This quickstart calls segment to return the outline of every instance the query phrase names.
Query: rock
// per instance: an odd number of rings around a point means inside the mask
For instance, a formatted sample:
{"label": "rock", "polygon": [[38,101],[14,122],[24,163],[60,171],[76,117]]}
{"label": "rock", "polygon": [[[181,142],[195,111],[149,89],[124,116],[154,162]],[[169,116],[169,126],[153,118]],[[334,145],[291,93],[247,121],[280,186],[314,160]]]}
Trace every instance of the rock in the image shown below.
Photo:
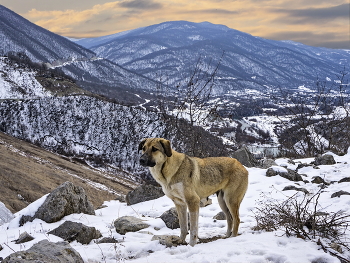
{"label": "rock", "polygon": [[277,166],[273,166],[266,170],[266,176],[269,177],[279,175],[282,177],[291,181],[303,181],[302,177],[298,173],[293,170]]}
{"label": "rock", "polygon": [[350,177],[346,177],[344,178],[339,181],[338,182],[338,183],[349,182],[350,182]]}
{"label": "rock", "polygon": [[97,239],[103,236],[101,234],[95,227],[90,227],[86,226],[81,223],[72,222],[70,221],[66,221],[57,228],[47,233],[60,237],[66,241],[71,242],[75,240],[80,243],[83,244],[89,244],[93,239]]}
{"label": "rock", "polygon": [[265,158],[261,160],[261,168],[266,169],[271,167],[272,166],[277,166],[276,162],[272,159]]}
{"label": "rock", "polygon": [[29,249],[25,251],[21,251],[17,252],[11,254],[2,261],[2,263],[42,263],[46,262],[55,263],[84,263],[83,259],[78,252],[74,249],[66,242],[60,242],[54,243],[47,240],[43,240],[35,244]]}
{"label": "rock", "polygon": [[128,205],[131,205],[146,201],[153,200],[158,198],[164,196],[164,193],[161,187],[152,185],[150,184],[143,184],[131,191],[126,195],[125,199]]}
{"label": "rock", "polygon": [[128,232],[136,232],[142,229],[149,227],[149,225],[142,220],[138,218],[131,216],[123,216],[114,221],[114,225],[116,229],[117,233],[124,235]]}
{"label": "rock", "polygon": [[212,204],[212,200],[208,197],[206,198],[204,198],[200,200],[200,207],[205,207]]}
{"label": "rock", "polygon": [[103,237],[101,240],[97,241],[98,244],[105,243],[119,243],[119,241],[113,237]]}
{"label": "rock", "polygon": [[15,217],[9,209],[1,202],[0,203],[0,226],[10,221]]}
{"label": "rock", "polygon": [[65,182],[50,193],[47,197],[45,201],[38,209],[33,217],[25,216],[21,218],[20,222],[20,226],[29,221],[33,221],[36,217],[48,223],[56,222],[63,218],[64,216],[75,213],[83,213],[92,215],[96,215],[92,203],[88,199],[83,188],[78,186],[74,186],[71,182]]}
{"label": "rock", "polygon": [[327,185],[329,184],[325,182],[324,179],[319,176],[315,176],[311,182],[317,184],[323,184]]}
{"label": "rock", "polygon": [[345,191],[341,191],[343,190],[336,192],[331,195],[331,198],[339,197],[343,195],[350,195],[350,193]]}
{"label": "rock", "polygon": [[181,228],[180,227],[177,211],[175,207],[172,208],[164,212],[160,217],[164,222],[168,228],[173,229]]}
{"label": "rock", "polygon": [[305,194],[309,194],[309,192],[304,188],[299,188],[295,186],[291,185],[292,186],[287,186],[281,191],[285,191],[292,190],[304,192]]}
{"label": "rock", "polygon": [[[3,248],[2,245],[0,245],[0,252]],[[0,259],[0,261],[1,261],[1,260]]]}
{"label": "rock", "polygon": [[245,166],[248,167],[255,167],[259,166],[259,162],[255,159],[251,152],[245,147],[242,148],[236,151],[232,154],[232,157],[235,158]]}
{"label": "rock", "polygon": [[167,247],[171,247],[175,246],[175,247],[179,245],[185,245],[186,243],[180,239],[180,237],[173,235],[155,235],[152,237],[152,241],[157,240],[158,240],[160,244],[164,245]]}
{"label": "rock", "polygon": [[15,244],[19,244],[28,242],[34,239],[34,237],[33,237],[26,232],[22,232],[24,233],[21,233],[18,239],[13,241],[15,241]]}
{"label": "rock", "polygon": [[313,164],[317,166],[320,165],[332,165],[336,163],[334,159],[333,155],[329,154],[325,154],[323,155],[315,158],[315,159],[313,163]]}
{"label": "rock", "polygon": [[218,220],[226,220],[226,216],[224,212],[222,211],[220,212],[216,215],[213,217],[213,219]]}

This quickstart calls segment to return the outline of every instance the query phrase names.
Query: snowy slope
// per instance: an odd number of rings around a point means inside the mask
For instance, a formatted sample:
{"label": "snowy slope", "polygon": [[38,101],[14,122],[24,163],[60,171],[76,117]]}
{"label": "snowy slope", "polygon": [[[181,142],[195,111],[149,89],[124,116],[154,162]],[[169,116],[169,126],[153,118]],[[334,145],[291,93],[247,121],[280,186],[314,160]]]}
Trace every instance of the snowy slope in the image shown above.
{"label": "snowy slope", "polygon": [[36,72],[33,70],[27,70],[29,68],[21,67],[17,64],[10,62],[8,58],[4,57],[0,57],[0,99],[30,99],[51,96],[51,93],[44,88],[35,78]]}
{"label": "snowy slope", "polygon": [[[253,231],[252,229],[256,224],[253,212],[255,208],[264,196],[282,201],[295,194],[296,190],[282,191],[285,186],[293,185],[305,188],[310,192],[309,196],[316,193],[319,189],[319,185],[301,182],[297,184],[279,176],[271,177],[265,177],[266,169],[249,168],[249,185],[247,193],[242,203],[240,212],[242,221],[239,231],[240,235],[234,238],[220,239],[206,243],[201,243],[193,247],[186,245],[171,248],[167,248],[156,241],[151,241],[153,235],[171,234],[179,235],[179,229],[172,230],[166,227],[164,223],[159,217],[163,212],[174,206],[171,200],[165,196],[158,199],[130,206],[118,201],[108,201],[104,203],[107,207],[97,210],[95,216],[79,214],[68,215],[59,222],[50,224],[37,219],[21,227],[17,226],[20,215],[33,214],[45,198],[45,196],[16,214],[16,218],[0,227],[0,243],[4,248],[0,253],[0,257],[5,257],[15,251],[27,249],[42,239],[48,239],[52,242],[62,241],[54,235],[49,235],[45,233],[57,227],[67,220],[77,222],[96,227],[104,237],[113,237],[121,242],[116,244],[97,244],[93,241],[87,245],[82,245],[75,241],[70,244],[81,254],[85,262],[197,262],[230,262],[234,263],[251,262],[270,262],[277,263],[281,262],[296,263],[340,263],[338,259],[326,253],[313,241],[308,241],[298,238],[285,236],[281,230],[270,232]],[[203,239],[218,236],[224,236],[226,231],[226,221],[213,220],[213,216],[221,212],[215,195],[212,195],[213,204],[200,209],[199,226],[199,237]],[[326,166],[319,166],[320,170],[309,167],[304,167],[298,171],[305,174],[304,179],[310,181],[314,175],[324,177],[326,182],[336,181],[349,176],[348,172],[350,168],[350,154],[343,156],[334,156],[338,164]],[[325,188],[319,200],[322,207],[321,211],[346,211],[349,215],[350,209],[350,195],[345,195],[331,199],[332,194],[341,190],[349,190],[350,183],[340,183],[336,182]],[[141,231],[134,233],[128,233],[124,236],[117,234],[113,226],[113,220],[125,215],[134,216],[142,219],[152,226]],[[12,241],[25,231],[32,235],[35,239],[23,245],[16,245]],[[276,162],[282,165],[287,163],[287,159],[281,159]],[[312,159],[296,160],[302,163],[309,163]],[[341,255],[349,259],[350,255],[349,251]],[[345,234],[350,239],[350,229]],[[289,164],[289,169],[297,166]]]}

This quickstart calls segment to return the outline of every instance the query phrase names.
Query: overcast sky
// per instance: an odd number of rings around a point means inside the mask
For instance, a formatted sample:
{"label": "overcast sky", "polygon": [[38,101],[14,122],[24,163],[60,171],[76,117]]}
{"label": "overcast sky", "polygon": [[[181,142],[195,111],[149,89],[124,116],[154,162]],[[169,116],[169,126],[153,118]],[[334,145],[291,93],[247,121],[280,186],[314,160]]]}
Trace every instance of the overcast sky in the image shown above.
{"label": "overcast sky", "polygon": [[234,29],[254,35],[270,39],[281,40],[291,40],[314,46],[350,49],[350,7],[349,0],[279,0],[275,1],[269,0],[121,0],[117,1],[99,0],[0,0],[1,4],[19,14],[34,23],[60,35],[77,38],[102,36],[168,21],[184,20],[194,22],[201,22],[206,21],[217,24],[222,24]]}

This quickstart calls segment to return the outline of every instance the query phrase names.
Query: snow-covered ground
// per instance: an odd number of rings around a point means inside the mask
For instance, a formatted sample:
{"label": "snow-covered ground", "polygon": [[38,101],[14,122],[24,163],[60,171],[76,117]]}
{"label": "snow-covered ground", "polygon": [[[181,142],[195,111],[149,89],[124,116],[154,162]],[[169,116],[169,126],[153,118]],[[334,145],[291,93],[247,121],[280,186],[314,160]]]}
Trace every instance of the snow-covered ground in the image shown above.
{"label": "snow-covered ground", "polygon": [[[59,226],[66,220],[80,222],[86,225],[96,227],[104,237],[114,237],[122,242],[115,244],[97,244],[93,241],[87,245],[83,245],[74,241],[70,245],[78,251],[86,262],[220,262],[247,262],[262,263],[267,262],[312,263],[321,262],[326,263],[341,262],[336,258],[326,253],[314,242],[305,240],[295,237],[286,237],[281,230],[270,232],[261,232],[251,230],[256,224],[253,212],[263,195],[282,201],[295,194],[295,190],[281,191],[285,186],[294,185],[307,189],[311,195],[316,193],[321,188],[316,184],[300,182],[295,183],[279,176],[266,177],[266,169],[254,168],[249,168],[249,188],[240,208],[241,222],[238,237],[217,240],[206,243],[200,243],[193,247],[186,245],[171,248],[167,248],[156,241],[151,241],[153,235],[179,235],[179,229],[172,230],[166,227],[163,221],[159,217],[162,213],[174,206],[171,200],[165,196],[158,199],[129,206],[116,200],[104,202],[107,207],[95,211],[97,215],[74,214],[67,216],[59,222],[49,224],[37,219],[18,228],[19,217],[24,214],[33,214],[46,197],[40,199],[16,214],[16,218],[0,227],[0,243],[4,249],[0,253],[0,257],[4,258],[15,251],[24,250],[43,239],[47,239],[52,242],[62,241],[62,239],[53,235],[48,235],[47,232]],[[332,165],[321,165],[318,170],[310,166],[299,169],[299,174],[305,174],[304,180],[311,181],[313,176],[321,176],[326,182],[337,181],[345,177],[349,177],[350,163],[350,153],[344,156],[333,156],[338,164]],[[215,195],[211,196],[213,204],[200,209],[199,228],[199,238],[207,238],[217,236],[224,236],[226,231],[226,221],[214,220],[213,216],[221,211]],[[325,210],[321,211],[335,212],[341,210],[350,213],[350,195],[344,195],[331,199],[332,194],[341,190],[350,191],[350,183],[335,183],[329,184],[320,197],[319,202]],[[138,217],[148,222],[150,227],[134,233],[128,233],[124,236],[117,233],[113,225],[114,220],[125,215]],[[24,230],[36,238],[32,241],[18,245],[13,242]],[[289,164],[287,159],[277,159],[277,165],[286,165],[294,169],[297,165]],[[295,160],[304,163],[310,163],[313,159]],[[349,258],[350,254],[346,252],[342,257]],[[346,232],[348,240],[350,237],[350,230]]]}

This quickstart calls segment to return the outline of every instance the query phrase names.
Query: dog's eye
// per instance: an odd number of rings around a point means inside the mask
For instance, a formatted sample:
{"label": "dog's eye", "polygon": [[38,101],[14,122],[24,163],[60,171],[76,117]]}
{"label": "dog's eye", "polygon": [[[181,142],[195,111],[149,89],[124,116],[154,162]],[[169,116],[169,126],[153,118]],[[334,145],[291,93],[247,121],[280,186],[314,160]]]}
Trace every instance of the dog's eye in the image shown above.
{"label": "dog's eye", "polygon": [[152,147],[152,152],[154,152],[158,151],[158,149],[154,147]]}

